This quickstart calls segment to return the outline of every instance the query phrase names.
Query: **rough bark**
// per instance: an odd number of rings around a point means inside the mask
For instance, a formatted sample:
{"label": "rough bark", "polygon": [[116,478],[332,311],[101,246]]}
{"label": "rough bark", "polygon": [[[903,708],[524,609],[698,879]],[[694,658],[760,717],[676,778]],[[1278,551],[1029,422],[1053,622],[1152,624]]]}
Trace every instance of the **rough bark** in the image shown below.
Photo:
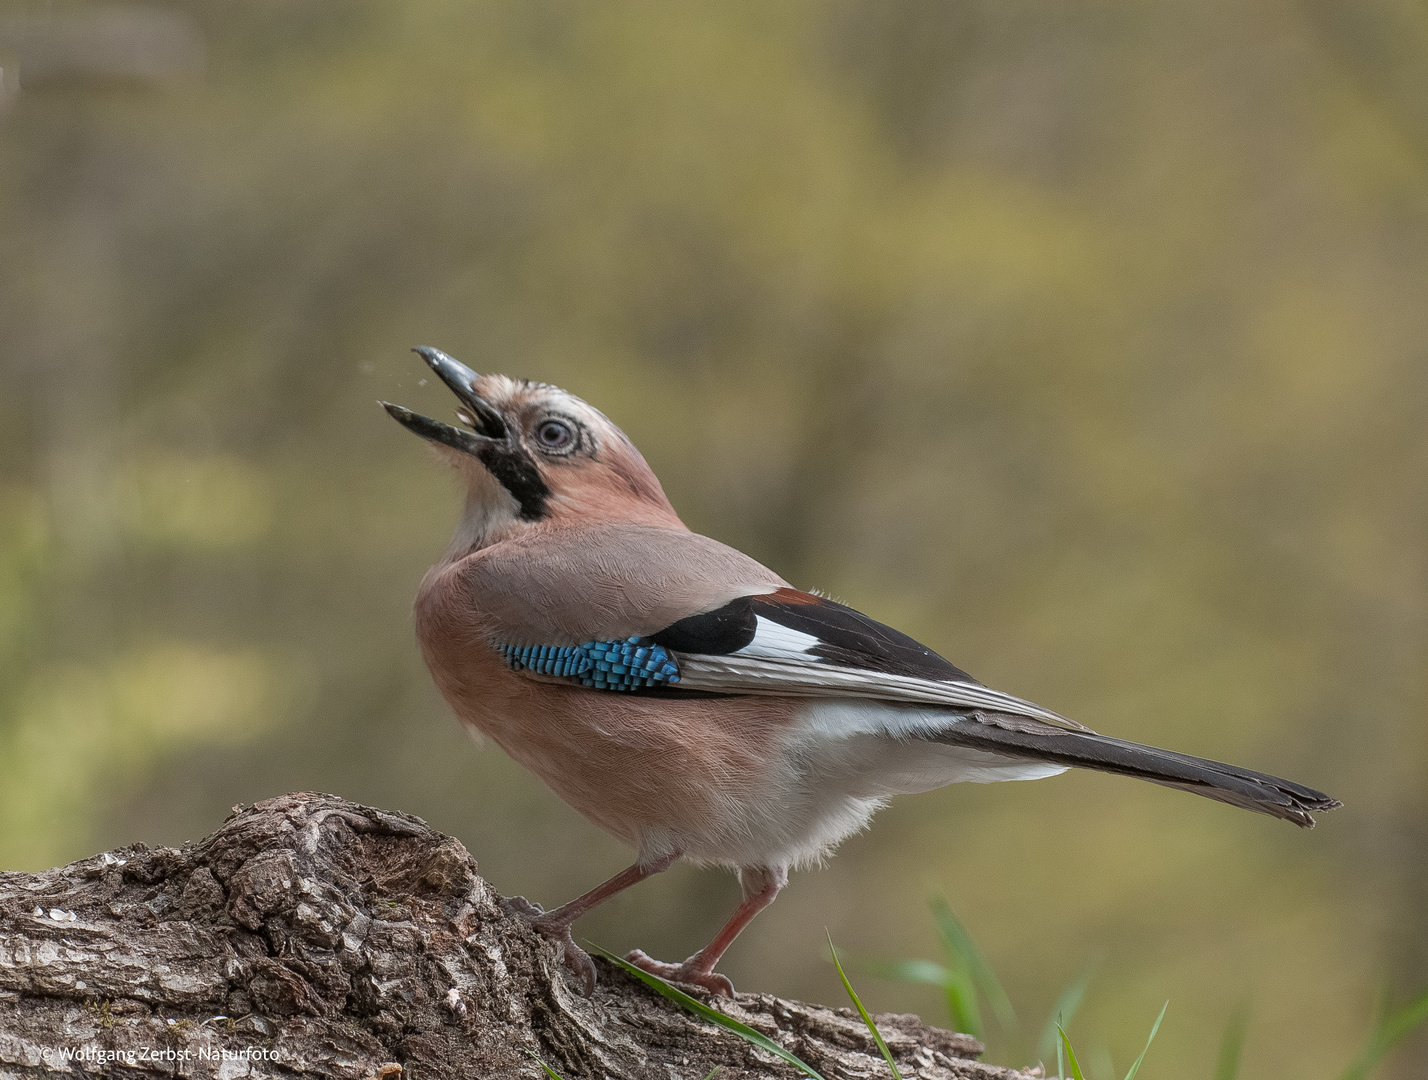
{"label": "rough bark", "polygon": [[[715,1025],[699,1020],[602,961],[595,996],[581,998],[560,965],[556,949],[507,912],[462,845],[412,817],[352,804],[330,796],[302,792],[237,809],[213,835],[181,849],[132,846],[38,874],[0,873],[0,1078],[49,1075],[241,1077],[542,1078],[536,1055],[568,1080],[697,1080],[721,1065],[720,1080],[797,1077],[800,1072]],[[890,1075],[860,1020],[852,1013],[752,993],[717,1006],[784,1045],[831,1079]],[[877,1018],[904,1075],[936,1080],[957,1077],[1010,1080],[1026,1075],[972,1061],[983,1048],[969,1037],[925,1026],[914,1015]]]}

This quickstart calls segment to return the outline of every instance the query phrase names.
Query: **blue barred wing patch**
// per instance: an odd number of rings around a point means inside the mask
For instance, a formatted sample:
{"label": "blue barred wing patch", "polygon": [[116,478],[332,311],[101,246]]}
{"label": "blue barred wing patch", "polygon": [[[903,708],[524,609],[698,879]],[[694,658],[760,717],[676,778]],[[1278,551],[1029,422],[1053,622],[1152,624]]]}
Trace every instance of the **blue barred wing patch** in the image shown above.
{"label": "blue barred wing patch", "polygon": [[499,645],[498,649],[512,669],[518,671],[528,670],[536,674],[576,679],[584,686],[605,690],[626,691],[677,684],[680,680],[678,666],[668,650],[646,638],[632,636],[625,639],[587,642],[577,646],[525,646]]}

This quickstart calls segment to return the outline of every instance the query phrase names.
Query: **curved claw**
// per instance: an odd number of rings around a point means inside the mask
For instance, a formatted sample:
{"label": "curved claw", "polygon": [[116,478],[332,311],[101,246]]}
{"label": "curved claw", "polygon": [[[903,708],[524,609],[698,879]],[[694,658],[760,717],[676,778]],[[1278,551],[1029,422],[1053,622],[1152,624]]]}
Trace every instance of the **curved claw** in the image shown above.
{"label": "curved claw", "polygon": [[500,905],[507,913],[519,918],[529,925],[538,917],[545,914],[543,907],[537,903],[528,900],[523,896],[500,897]]}
{"label": "curved claw", "polygon": [[559,941],[562,951],[561,959],[577,980],[584,998],[592,996],[597,985],[597,973],[595,965],[589,955],[574,942],[568,929]]}
{"label": "curved claw", "polygon": [[518,896],[503,899],[500,904],[508,913],[520,919],[534,931],[557,945],[560,951],[559,960],[574,974],[584,997],[592,996],[597,983],[597,970],[589,955],[574,943],[568,923],[550,920],[540,905],[530,902],[526,898]]}
{"label": "curved claw", "polygon": [[649,973],[673,982],[699,987],[715,994],[733,998],[734,990],[732,983],[726,976],[714,971],[704,969],[695,962],[696,958],[692,957],[681,964],[672,964],[654,960],[641,950],[635,949],[625,956],[627,962]]}

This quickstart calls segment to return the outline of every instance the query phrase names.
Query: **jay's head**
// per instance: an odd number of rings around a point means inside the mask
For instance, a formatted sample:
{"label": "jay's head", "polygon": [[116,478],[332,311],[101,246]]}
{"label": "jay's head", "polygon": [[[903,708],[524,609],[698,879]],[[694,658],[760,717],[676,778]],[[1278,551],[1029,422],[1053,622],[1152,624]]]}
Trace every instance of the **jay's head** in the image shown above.
{"label": "jay's head", "polygon": [[615,520],[682,527],[652,470],[625,434],[598,410],[558,387],[495,375],[479,375],[436,348],[420,347],[415,350],[460,400],[456,415],[462,426],[449,425],[388,402],[381,403],[390,415],[412,431],[435,444],[466,479],[468,495],[466,530],[470,544],[489,543],[541,528]]}

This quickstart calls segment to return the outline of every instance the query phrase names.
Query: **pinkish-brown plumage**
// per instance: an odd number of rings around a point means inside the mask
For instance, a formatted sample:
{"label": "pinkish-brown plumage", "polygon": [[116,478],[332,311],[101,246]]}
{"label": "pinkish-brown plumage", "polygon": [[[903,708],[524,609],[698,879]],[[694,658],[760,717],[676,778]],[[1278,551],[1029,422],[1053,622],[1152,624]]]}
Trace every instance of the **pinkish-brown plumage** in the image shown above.
{"label": "pinkish-brown plumage", "polygon": [[462,723],[495,742],[594,823],[637,849],[636,865],[551,913],[520,902],[533,927],[562,943],[567,962],[590,988],[595,967],[569,936],[573,921],[604,899],[681,858],[737,868],[745,900],[709,945],[679,965],[661,964],[636,951],[630,959],[650,971],[728,993],[733,988],[712,968],[745,924],[779,893],[789,867],[817,860],[866,822],[887,797],[952,783],[1030,779],[1081,766],[1134,775],[1304,824],[1335,800],[1275,777],[1103,737],[1047,709],[984,686],[910,638],[820,596],[800,592],[751,557],[685,528],[634,444],[600,412],[556,387],[473,373],[436,349],[418,350],[462,402],[460,429],[388,404],[391,415],[435,444],[466,480],[466,507],[450,547],[422,581],[416,605],[417,636],[434,680]]}
{"label": "pinkish-brown plumage", "polygon": [[[549,416],[580,427],[580,454],[541,461],[539,494],[498,478],[523,469],[480,460],[466,448],[437,443],[467,480],[466,510],[447,553],[422,581],[416,605],[417,636],[437,685],[464,725],[495,742],[587,818],[639,851],[637,866],[556,912],[528,911],[534,925],[560,941],[571,966],[589,987],[594,982],[594,966],[569,936],[569,925],[598,901],[682,856],[740,866],[739,851],[779,799],[768,764],[802,706],[793,700],[727,699],[657,699],[589,693],[582,687],[524,677],[506,665],[497,644],[569,644],[653,633],[693,612],[709,610],[745,594],[775,591],[788,583],[744,554],[686,530],[639,451],[602,414],[556,388],[493,376],[477,379],[457,370],[457,385],[499,414],[510,431],[527,431]],[[676,970],[639,956],[645,966],[727,990],[728,982],[711,970],[746,921],[774,897],[787,875],[781,867],[743,871],[753,888],[711,953]],[[523,498],[540,500],[540,515],[528,513]],[[450,383],[451,366],[437,362],[433,367]],[[461,416],[476,429],[481,413]],[[518,445],[511,451],[530,460],[533,454]]]}
{"label": "pinkish-brown plumage", "polygon": [[[436,568],[424,579],[416,607],[417,634],[433,678],[459,718],[538,776],[574,808],[651,859],[677,850],[705,861],[731,862],[729,853],[747,832],[746,809],[761,804],[760,789],[768,777],[765,763],[801,705],[792,698],[769,702],[754,698],[685,700],[596,693],[555,680],[541,681],[513,672],[494,648],[495,642],[519,640],[510,596],[483,592],[479,586],[490,578],[487,562],[501,559],[503,543]],[[614,594],[602,603],[575,606],[588,613],[582,621],[558,621],[547,637],[531,639],[563,645],[622,633],[608,630],[613,620],[634,618]],[[537,604],[534,625],[547,628],[546,608]],[[584,632],[570,628],[581,623],[599,629]]]}

